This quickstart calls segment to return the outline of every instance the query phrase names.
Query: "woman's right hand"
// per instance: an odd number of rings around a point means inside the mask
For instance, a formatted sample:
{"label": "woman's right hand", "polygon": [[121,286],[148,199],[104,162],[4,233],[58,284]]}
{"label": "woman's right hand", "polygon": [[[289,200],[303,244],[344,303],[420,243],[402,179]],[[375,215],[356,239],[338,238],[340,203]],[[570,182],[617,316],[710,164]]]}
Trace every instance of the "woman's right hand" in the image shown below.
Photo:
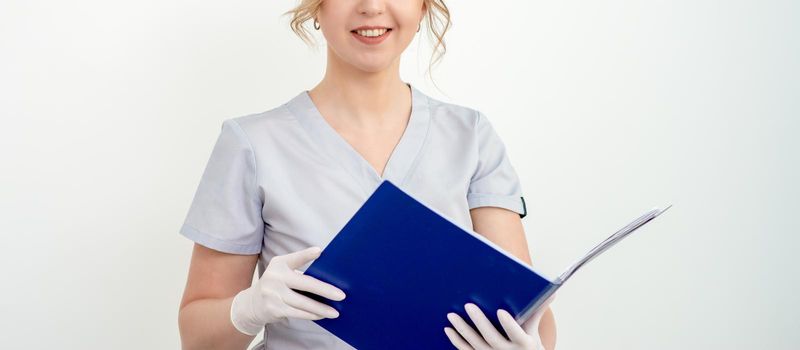
{"label": "woman's right hand", "polygon": [[318,247],[312,247],[299,251],[273,257],[257,282],[250,287],[239,292],[232,301],[230,317],[234,327],[242,333],[254,336],[267,324],[276,322],[284,318],[297,318],[311,320],[316,320],[324,318],[335,318],[340,315],[336,309],[301,294],[291,289],[310,292],[332,300],[340,301],[345,298],[345,293],[339,288],[310,276],[304,274],[296,269],[319,257],[322,250]]}

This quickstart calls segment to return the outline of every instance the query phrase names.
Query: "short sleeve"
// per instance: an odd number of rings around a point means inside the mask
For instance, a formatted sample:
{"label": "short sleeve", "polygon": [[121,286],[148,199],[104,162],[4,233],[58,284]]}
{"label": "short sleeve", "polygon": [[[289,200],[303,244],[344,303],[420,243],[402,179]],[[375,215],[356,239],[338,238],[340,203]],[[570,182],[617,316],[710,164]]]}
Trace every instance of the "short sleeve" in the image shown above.
{"label": "short sleeve", "polygon": [[499,137],[490,122],[482,112],[476,110],[477,114],[475,129],[478,153],[478,163],[470,183],[467,195],[468,204],[470,209],[478,207],[489,206],[499,207],[511,210],[518,213],[521,219],[527,215],[527,210],[518,176],[509,159],[503,142]]}
{"label": "short sleeve", "polygon": [[261,197],[258,193],[256,182],[256,163],[253,149],[240,125],[233,118],[224,121],[192,201],[187,215],[179,232],[186,237],[206,247],[227,253],[248,255],[260,253],[264,234],[264,223],[261,213],[263,205]]}

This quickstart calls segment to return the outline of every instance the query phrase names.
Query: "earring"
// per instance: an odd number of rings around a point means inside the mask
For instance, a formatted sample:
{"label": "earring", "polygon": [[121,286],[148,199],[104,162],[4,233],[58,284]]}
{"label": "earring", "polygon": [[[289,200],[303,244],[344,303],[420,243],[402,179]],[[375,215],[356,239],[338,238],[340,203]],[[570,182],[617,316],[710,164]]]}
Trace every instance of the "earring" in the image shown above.
{"label": "earring", "polygon": [[321,29],[320,28],[319,23],[316,17],[314,20],[314,28],[317,30]]}

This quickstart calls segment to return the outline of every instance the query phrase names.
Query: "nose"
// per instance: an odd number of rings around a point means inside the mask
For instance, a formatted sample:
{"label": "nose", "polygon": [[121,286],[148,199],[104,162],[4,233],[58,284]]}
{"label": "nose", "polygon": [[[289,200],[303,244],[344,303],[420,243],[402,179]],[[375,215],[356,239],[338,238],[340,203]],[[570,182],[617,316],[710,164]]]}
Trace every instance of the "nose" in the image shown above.
{"label": "nose", "polygon": [[358,12],[363,15],[372,16],[382,14],[385,10],[385,0],[364,0],[359,2],[358,8]]}

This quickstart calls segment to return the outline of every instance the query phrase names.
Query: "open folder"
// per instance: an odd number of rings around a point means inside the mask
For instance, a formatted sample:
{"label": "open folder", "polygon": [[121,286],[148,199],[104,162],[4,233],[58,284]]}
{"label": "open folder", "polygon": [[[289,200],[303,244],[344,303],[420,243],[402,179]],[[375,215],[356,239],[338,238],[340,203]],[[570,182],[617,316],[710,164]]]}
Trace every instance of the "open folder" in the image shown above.
{"label": "open folder", "polygon": [[314,322],[357,349],[445,349],[454,348],[442,328],[451,325],[446,316],[448,312],[455,312],[474,327],[463,305],[468,302],[476,303],[501,333],[505,334],[495,313],[498,308],[506,309],[521,324],[536,311],[538,307],[583,265],[669,208],[650,210],[606,239],[554,280],[547,279],[528,265],[479,234],[457,225],[402,190],[388,180],[384,180],[306,270],[305,274],[334,285],[343,290],[347,296],[343,301],[335,301],[303,291],[297,291],[339,310],[340,316],[334,319],[323,318]]}

